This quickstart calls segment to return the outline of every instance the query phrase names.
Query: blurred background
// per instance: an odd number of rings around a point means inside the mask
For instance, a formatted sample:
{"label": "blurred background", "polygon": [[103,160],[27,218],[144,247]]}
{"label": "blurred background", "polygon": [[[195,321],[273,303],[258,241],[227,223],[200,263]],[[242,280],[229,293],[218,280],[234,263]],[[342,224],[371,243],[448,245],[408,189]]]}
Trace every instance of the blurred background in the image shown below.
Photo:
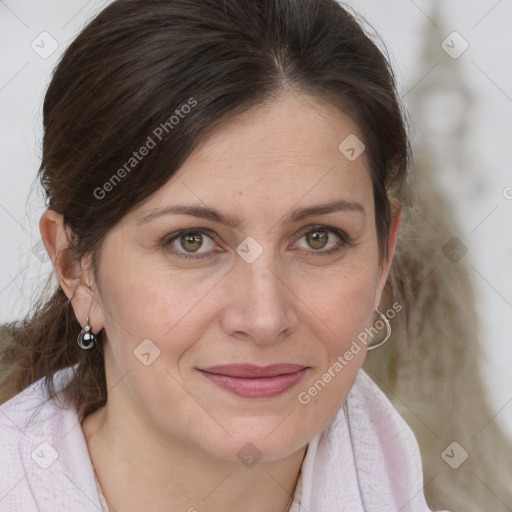
{"label": "blurred background", "polygon": [[[415,158],[427,163],[431,173],[430,179],[445,195],[458,228],[437,250],[453,266],[463,259],[468,268],[475,291],[481,367],[492,413],[487,420],[497,424],[512,438],[512,158],[512,0],[351,0],[345,3],[367,20],[383,40],[396,73],[400,95],[408,114]],[[39,237],[38,220],[44,208],[43,196],[35,179],[40,157],[42,100],[54,67],[63,51],[88,20],[109,2],[90,0],[30,0],[0,0],[0,43],[3,50],[0,56],[0,231],[3,242],[0,254],[0,324],[21,317],[27,312],[34,294],[52,268]],[[423,229],[436,231],[436,222],[425,214]],[[432,203],[429,207],[434,212],[439,205]],[[437,271],[425,262],[428,272]]]}

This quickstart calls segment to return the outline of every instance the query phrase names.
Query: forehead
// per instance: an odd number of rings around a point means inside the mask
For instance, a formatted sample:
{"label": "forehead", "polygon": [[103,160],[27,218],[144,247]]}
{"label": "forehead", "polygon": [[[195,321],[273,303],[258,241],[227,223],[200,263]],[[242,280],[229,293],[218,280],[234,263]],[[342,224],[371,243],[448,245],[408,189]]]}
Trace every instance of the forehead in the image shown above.
{"label": "forehead", "polygon": [[362,140],[363,136],[354,122],[347,114],[308,95],[286,93],[225,122],[202,140],[173,177],[145,204],[143,214],[151,213],[152,209],[164,207],[179,201],[203,206],[236,205],[238,210],[245,208],[261,214],[263,209],[279,210],[299,203],[304,206],[341,199],[354,200],[364,203],[372,198],[372,190],[365,152],[355,159],[349,159],[338,147],[346,140]]}
{"label": "forehead", "polygon": [[308,95],[297,93],[282,93],[270,101],[255,107],[223,123],[198,145],[182,169],[200,165],[202,161],[228,166],[241,161],[255,162],[250,168],[257,166],[257,162],[269,162],[279,160],[283,163],[289,161],[298,164],[322,166],[326,167],[343,163],[343,155],[338,148],[339,144],[349,136],[355,136],[359,139],[364,139],[358,127],[348,115],[335,107]]}

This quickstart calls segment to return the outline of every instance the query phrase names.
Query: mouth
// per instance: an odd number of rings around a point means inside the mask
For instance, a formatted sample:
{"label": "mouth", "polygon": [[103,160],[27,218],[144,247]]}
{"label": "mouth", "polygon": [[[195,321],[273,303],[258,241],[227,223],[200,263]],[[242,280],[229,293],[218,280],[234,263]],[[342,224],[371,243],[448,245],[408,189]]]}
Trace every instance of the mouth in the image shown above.
{"label": "mouth", "polygon": [[262,367],[250,364],[224,365],[215,366],[203,369],[198,369],[204,376],[218,386],[238,396],[248,398],[268,398],[280,395],[294,386],[300,381],[309,368],[303,365],[291,364],[285,363],[283,364],[276,364]]}

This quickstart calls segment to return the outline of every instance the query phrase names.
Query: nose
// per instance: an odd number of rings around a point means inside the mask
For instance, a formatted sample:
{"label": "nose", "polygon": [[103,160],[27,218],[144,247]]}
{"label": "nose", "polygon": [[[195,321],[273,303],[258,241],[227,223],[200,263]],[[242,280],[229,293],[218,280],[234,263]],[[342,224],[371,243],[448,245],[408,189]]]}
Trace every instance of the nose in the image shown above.
{"label": "nose", "polygon": [[230,277],[224,285],[226,286],[227,304],[221,315],[221,324],[226,333],[241,340],[246,340],[262,345],[277,343],[294,331],[298,323],[298,319],[296,307],[297,296],[290,285],[286,280],[285,273],[275,261],[271,250],[267,249],[252,263],[248,263],[241,258],[237,261],[236,266],[230,273]]}

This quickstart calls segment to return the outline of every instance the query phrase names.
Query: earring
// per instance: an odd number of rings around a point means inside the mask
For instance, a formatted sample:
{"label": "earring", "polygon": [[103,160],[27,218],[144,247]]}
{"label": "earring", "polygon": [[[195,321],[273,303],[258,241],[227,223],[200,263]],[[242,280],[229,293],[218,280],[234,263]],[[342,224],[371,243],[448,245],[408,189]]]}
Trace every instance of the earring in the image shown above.
{"label": "earring", "polygon": [[82,328],[77,338],[78,345],[83,349],[86,350],[93,348],[96,340],[96,335],[92,332],[92,328],[89,322],[88,316],[86,320],[86,325]]}
{"label": "earring", "polygon": [[[383,345],[389,338],[391,334],[391,327],[389,322],[386,316],[381,312],[377,309],[374,310],[384,323],[386,327],[387,332],[385,338],[379,342],[373,345],[368,345],[368,350],[371,350],[379,347]],[[377,319],[376,325],[379,321]]]}

